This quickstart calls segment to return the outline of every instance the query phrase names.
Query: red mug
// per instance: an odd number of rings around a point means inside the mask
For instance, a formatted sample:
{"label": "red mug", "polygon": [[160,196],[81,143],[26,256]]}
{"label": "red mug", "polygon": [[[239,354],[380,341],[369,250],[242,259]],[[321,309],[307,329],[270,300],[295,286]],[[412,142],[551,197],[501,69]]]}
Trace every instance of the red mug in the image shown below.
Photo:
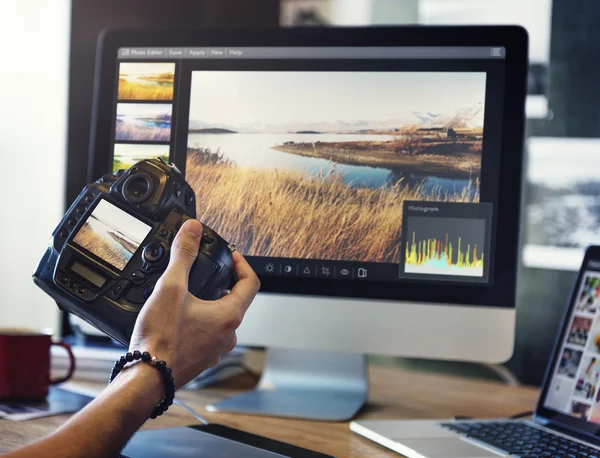
{"label": "red mug", "polygon": [[[75,369],[75,358],[69,345],[62,341],[53,342],[50,335],[31,330],[15,329],[0,329],[0,400],[41,400],[47,396],[50,385],[64,382],[71,378]],[[70,361],[70,366],[66,376],[56,379],[50,379],[50,345],[57,345],[63,347],[68,353]]]}

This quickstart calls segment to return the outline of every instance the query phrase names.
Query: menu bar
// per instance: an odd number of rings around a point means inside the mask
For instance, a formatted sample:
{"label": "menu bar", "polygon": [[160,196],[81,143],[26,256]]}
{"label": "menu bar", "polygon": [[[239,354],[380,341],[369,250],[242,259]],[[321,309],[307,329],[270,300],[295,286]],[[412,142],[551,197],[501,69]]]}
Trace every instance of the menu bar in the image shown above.
{"label": "menu bar", "polygon": [[118,50],[118,59],[504,59],[506,51],[504,47],[422,47],[415,47],[190,47],[152,47],[148,48],[138,47],[123,47]]}

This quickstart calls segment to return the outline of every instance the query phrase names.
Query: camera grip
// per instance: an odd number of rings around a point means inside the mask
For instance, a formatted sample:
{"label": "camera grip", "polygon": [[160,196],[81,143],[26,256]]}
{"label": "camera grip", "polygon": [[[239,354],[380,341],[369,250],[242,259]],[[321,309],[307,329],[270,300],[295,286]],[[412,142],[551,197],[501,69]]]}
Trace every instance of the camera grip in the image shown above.
{"label": "camera grip", "polygon": [[225,241],[214,231],[209,227],[203,224],[203,234],[198,256],[190,272],[189,281],[189,292],[200,299],[209,300],[216,300],[221,298],[230,285],[233,277],[233,261],[230,249]]}

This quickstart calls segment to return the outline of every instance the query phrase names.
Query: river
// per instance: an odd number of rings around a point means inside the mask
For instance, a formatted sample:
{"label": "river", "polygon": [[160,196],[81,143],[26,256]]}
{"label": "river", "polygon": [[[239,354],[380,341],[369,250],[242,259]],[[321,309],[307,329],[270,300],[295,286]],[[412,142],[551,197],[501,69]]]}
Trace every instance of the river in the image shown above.
{"label": "river", "polygon": [[[331,162],[325,159],[301,156],[272,149],[272,147],[291,141],[299,143],[304,142],[318,142],[386,141],[394,138],[387,135],[339,134],[254,134],[250,133],[218,134],[190,133],[188,139],[188,146],[208,148],[214,152],[218,150],[228,159],[232,160],[240,167],[293,169],[315,175],[328,173],[334,166]],[[468,179],[455,179],[430,175],[420,175],[400,170],[392,170],[387,168],[341,164],[335,165],[334,172],[343,176],[345,182],[352,186],[376,188],[394,185],[399,178],[404,178],[407,183],[413,185],[422,184],[426,190],[437,188],[449,193],[460,192],[470,185]]]}

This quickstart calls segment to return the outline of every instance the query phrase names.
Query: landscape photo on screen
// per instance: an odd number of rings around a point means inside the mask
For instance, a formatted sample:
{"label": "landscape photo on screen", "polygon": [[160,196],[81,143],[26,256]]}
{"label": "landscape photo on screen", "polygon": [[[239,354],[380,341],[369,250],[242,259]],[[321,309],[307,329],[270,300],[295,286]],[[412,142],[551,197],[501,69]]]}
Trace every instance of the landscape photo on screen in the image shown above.
{"label": "landscape photo on screen", "polygon": [[201,188],[204,198],[197,203],[197,217],[233,242],[245,255],[372,262],[399,263],[403,201],[478,202],[480,181],[486,81],[486,73],[436,72],[293,72],[197,71],[192,74],[187,150],[186,179],[198,192]]}
{"label": "landscape photo on screen", "polygon": [[171,127],[172,105],[168,104],[117,103],[117,112],[115,138],[118,141],[144,141],[169,142],[171,134]]}
{"label": "landscape photo on screen", "polygon": [[114,145],[113,166],[113,172],[114,172],[120,169],[128,169],[136,163],[142,160],[148,159],[161,158],[166,162],[169,162],[170,150],[170,145],[154,144],[129,144],[117,143]]}
{"label": "landscape photo on screen", "polygon": [[105,200],[101,200],[75,236],[73,240],[77,244],[119,270],[123,270],[144,239],[150,231],[151,227]]}
{"label": "landscape photo on screen", "polygon": [[120,63],[119,67],[118,100],[173,100],[173,95],[175,68],[175,63],[139,63]]}

